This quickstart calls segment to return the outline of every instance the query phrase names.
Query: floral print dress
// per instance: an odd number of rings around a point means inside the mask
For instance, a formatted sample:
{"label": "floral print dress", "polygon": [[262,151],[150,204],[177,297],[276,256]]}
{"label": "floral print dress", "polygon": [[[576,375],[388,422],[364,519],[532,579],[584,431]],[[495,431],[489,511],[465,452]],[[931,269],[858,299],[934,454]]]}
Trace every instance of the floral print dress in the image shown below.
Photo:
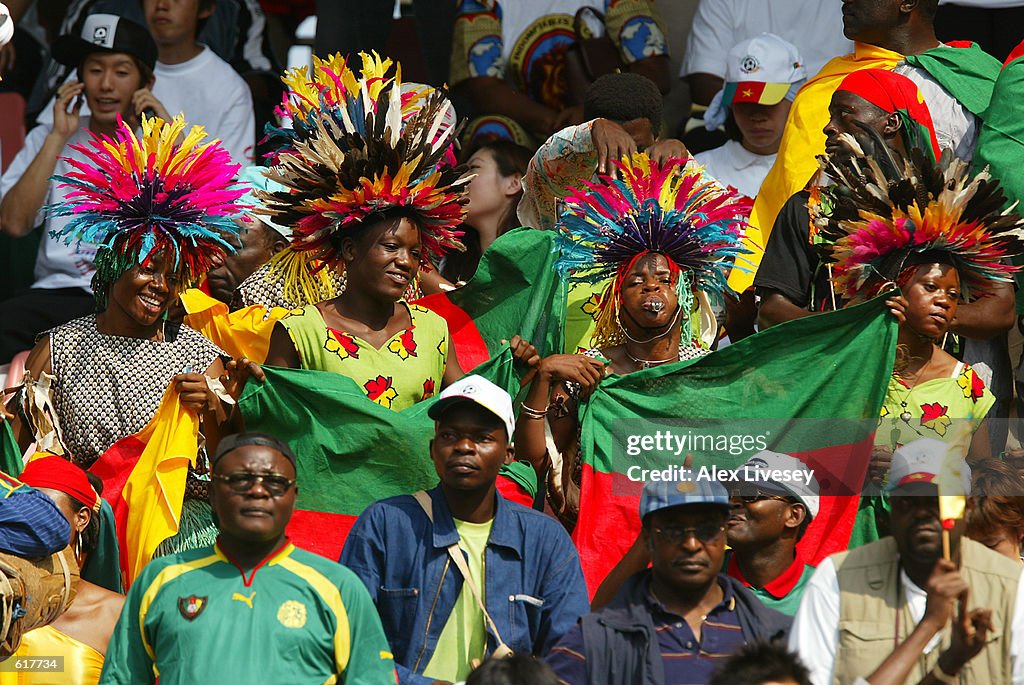
{"label": "floral print dress", "polygon": [[334,372],[349,377],[360,386],[368,398],[385,407],[398,411],[405,409],[438,393],[445,372],[449,341],[447,322],[437,314],[423,307],[401,301],[410,313],[411,325],[393,336],[378,349],[356,336],[327,327],[322,315],[314,304],[293,310],[280,321],[295,346],[303,369]]}

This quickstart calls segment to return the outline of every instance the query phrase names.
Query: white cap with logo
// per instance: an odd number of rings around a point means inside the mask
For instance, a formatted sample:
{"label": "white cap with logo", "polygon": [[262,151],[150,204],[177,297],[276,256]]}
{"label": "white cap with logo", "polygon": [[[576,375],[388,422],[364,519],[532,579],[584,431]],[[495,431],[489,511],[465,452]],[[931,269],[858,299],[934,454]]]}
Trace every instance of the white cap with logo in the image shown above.
{"label": "white cap with logo", "polygon": [[800,84],[808,78],[799,51],[795,46],[775,34],[763,33],[738,44],[730,50],[727,57],[724,87],[713,99],[705,115],[705,125],[710,131],[724,123],[730,106],[735,103],[745,102],[768,106],[774,105],[795,95],[794,84]]}
{"label": "white cap with logo", "polygon": [[[765,450],[754,454],[741,467],[741,477],[746,475],[745,482],[753,482],[796,499],[805,506],[811,519],[819,513],[819,485],[810,467],[804,462],[790,455]],[[754,480],[754,471],[760,471],[765,474]]]}
{"label": "white cap with logo", "polygon": [[428,416],[436,420],[452,405],[461,401],[471,401],[488,410],[500,419],[504,423],[510,442],[514,433],[515,421],[511,397],[505,390],[479,375],[473,374],[460,379],[443,390],[440,394],[438,399],[428,411]]}

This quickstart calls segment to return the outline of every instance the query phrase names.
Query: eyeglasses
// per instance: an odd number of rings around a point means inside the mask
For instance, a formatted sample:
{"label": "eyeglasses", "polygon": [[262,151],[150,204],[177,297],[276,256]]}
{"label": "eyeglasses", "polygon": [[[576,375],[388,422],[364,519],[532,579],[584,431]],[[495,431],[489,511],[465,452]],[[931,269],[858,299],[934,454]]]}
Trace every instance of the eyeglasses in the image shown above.
{"label": "eyeglasses", "polygon": [[721,524],[706,522],[694,527],[675,527],[653,528],[654,533],[666,541],[675,544],[683,543],[694,535],[700,542],[705,544],[713,542],[720,538],[725,529]]}
{"label": "eyeglasses", "polygon": [[770,501],[768,500],[782,501],[788,503],[794,503],[792,498],[784,496],[761,493],[755,493],[753,494],[734,494],[733,497],[741,502],[745,504],[750,504],[762,501]]}
{"label": "eyeglasses", "polygon": [[230,475],[212,474],[212,479],[225,483],[229,489],[236,493],[246,493],[252,490],[257,483],[261,484],[271,497],[281,497],[297,482],[282,475],[273,474],[236,473]]}

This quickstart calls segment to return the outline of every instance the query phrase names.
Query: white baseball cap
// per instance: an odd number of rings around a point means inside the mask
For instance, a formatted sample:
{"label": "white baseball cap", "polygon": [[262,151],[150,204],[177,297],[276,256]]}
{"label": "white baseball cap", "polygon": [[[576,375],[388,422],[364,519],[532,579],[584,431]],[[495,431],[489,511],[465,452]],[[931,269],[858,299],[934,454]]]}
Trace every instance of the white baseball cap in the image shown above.
{"label": "white baseball cap", "polygon": [[[790,455],[765,450],[755,454],[742,465],[740,474],[746,483],[757,483],[759,487],[780,492],[780,494],[791,496],[804,505],[811,520],[819,513],[819,485],[810,468],[806,463]],[[773,477],[767,477],[768,473],[761,477],[755,478],[755,472],[770,472]]]}
{"label": "white baseball cap", "polygon": [[724,87],[714,98],[705,115],[706,127],[715,128],[725,120],[728,109],[733,103],[742,102],[771,106],[795,95],[795,84],[800,84],[808,78],[799,51],[794,45],[774,34],[764,33],[735,45],[727,55]]}
{"label": "white baseball cap", "polygon": [[9,10],[4,4],[0,3],[0,47],[6,44],[13,38],[14,28],[14,21],[10,14]]}
{"label": "white baseball cap", "polygon": [[[963,455],[951,451],[959,448],[935,438],[920,438],[897,448],[893,453],[886,489],[890,491],[908,485],[916,483],[938,484],[943,475],[951,476],[957,480],[962,487],[964,495],[971,492],[971,470]],[[958,472],[943,474],[945,469],[951,469]]]}
{"label": "white baseball cap", "polygon": [[438,399],[428,411],[428,417],[437,420],[449,408],[455,403],[468,400],[474,402],[492,413],[503,421],[510,442],[514,433],[515,419],[510,395],[503,389],[481,376],[474,374],[462,378],[446,388],[441,392]]}

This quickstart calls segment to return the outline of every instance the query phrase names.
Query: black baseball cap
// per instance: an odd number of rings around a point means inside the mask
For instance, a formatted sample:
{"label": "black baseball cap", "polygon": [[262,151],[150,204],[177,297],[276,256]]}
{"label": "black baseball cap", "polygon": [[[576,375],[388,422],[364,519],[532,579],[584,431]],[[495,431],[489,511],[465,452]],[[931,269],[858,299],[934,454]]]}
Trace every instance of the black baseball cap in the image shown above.
{"label": "black baseball cap", "polygon": [[122,53],[129,54],[148,66],[151,70],[155,67],[158,53],[157,46],[146,28],[130,20],[110,14],[100,13],[89,15],[86,19],[80,36],[66,35],[60,36],[54,43],[52,54],[56,61],[67,66],[76,67],[90,54],[98,53]]}

